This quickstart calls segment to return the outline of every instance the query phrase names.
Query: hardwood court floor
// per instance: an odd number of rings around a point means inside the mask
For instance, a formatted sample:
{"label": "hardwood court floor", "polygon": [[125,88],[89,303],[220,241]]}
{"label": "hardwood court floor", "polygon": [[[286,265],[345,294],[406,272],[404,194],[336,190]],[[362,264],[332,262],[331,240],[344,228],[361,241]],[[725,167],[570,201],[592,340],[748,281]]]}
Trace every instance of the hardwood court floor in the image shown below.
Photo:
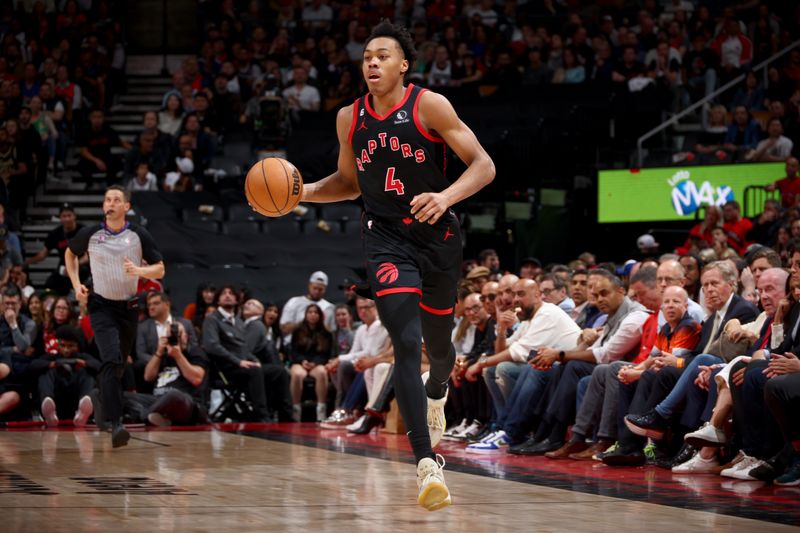
{"label": "hardwood court floor", "polygon": [[[112,451],[109,434],[92,431],[50,430],[0,431],[0,532],[86,531],[187,531],[208,532],[277,531],[393,532],[454,531],[662,531],[790,531],[797,522],[796,510],[781,516],[770,515],[769,509],[781,511],[783,498],[795,509],[800,490],[785,490],[762,501],[743,492],[735,494],[741,508],[763,508],[765,521],[733,516],[711,489],[705,512],[678,506],[649,503],[646,499],[668,493],[662,479],[645,469],[628,469],[611,474],[611,484],[634,487],[632,500],[603,494],[625,495],[578,471],[570,473],[570,462],[541,465],[561,469],[561,477],[573,479],[570,486],[540,467],[490,458],[468,459],[454,447],[443,450],[450,461],[446,475],[455,505],[432,514],[416,506],[415,472],[403,437],[386,435],[349,438],[341,433],[320,432],[314,425],[257,425],[198,431],[135,431],[129,446]],[[694,489],[678,496],[688,500],[702,498],[706,491]]]}

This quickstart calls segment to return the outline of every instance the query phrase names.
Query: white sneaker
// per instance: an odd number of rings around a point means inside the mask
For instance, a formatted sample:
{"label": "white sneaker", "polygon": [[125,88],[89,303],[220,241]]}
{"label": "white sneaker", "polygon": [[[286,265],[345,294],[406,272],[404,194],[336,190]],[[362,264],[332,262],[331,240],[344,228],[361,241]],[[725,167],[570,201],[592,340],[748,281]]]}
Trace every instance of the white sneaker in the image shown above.
{"label": "white sneaker", "polygon": [[723,430],[715,427],[709,422],[707,422],[699,429],[693,432],[686,434],[684,438],[685,442],[697,448],[706,447],[722,447],[727,441],[727,437]]}
{"label": "white sneaker", "polygon": [[449,491],[445,483],[443,472],[445,461],[441,455],[436,455],[436,460],[425,458],[420,461],[417,466],[417,483],[419,490],[418,503],[428,511],[434,511],[449,506],[452,502]]}
{"label": "white sneaker", "polygon": [[56,410],[56,405],[53,399],[47,396],[42,402],[41,407],[41,413],[45,420],[47,427],[54,427],[58,425],[59,421]]}
{"label": "white sneaker", "polygon": [[327,414],[327,405],[325,404],[318,403],[316,409],[317,420],[318,422],[322,422],[326,420]]}
{"label": "white sneaker", "polygon": [[155,426],[163,427],[171,425],[171,421],[159,413],[155,412],[147,414],[147,419],[149,423]]}
{"label": "white sneaker", "polygon": [[[446,421],[444,409],[447,399],[447,390],[441,399],[435,399],[427,398],[427,422],[430,436],[431,446],[433,448],[438,445],[446,428]],[[429,372],[425,372],[422,376],[423,384],[426,384],[429,377]]]}
{"label": "white sneaker", "polygon": [[442,437],[443,440],[461,440],[456,436],[461,433],[469,426],[468,419],[464,418],[458,425],[450,428],[445,431]]}
{"label": "white sneaker", "polygon": [[751,456],[744,455],[743,459],[730,468],[721,471],[720,475],[724,477],[728,477],[745,480],[756,480],[756,478],[751,477],[747,474],[754,468],[763,464],[763,461]]}
{"label": "white sneaker", "polygon": [[84,396],[79,402],[78,408],[73,419],[74,427],[83,427],[87,424],[88,419],[93,413],[93,405],[90,396]]}
{"label": "white sneaker", "polygon": [[363,415],[354,422],[351,424],[346,426],[347,431],[353,431],[360,427],[362,424],[367,415],[365,415],[367,414]]}
{"label": "white sneaker", "polygon": [[508,446],[507,436],[504,430],[498,430],[488,435],[479,442],[468,445],[465,449],[466,452],[475,453],[493,453],[501,451],[503,448]]}
{"label": "white sneaker", "polygon": [[692,458],[685,462],[672,468],[672,473],[693,474],[716,473],[719,467],[719,463],[716,455],[710,459],[703,459],[698,451]]}
{"label": "white sneaker", "polygon": [[461,432],[456,435],[457,440],[468,441],[473,439],[483,431],[485,424],[482,423],[476,420]]}
{"label": "white sneaker", "polygon": [[292,417],[295,422],[300,422],[302,418],[302,406],[299,404],[293,404],[292,409]]}

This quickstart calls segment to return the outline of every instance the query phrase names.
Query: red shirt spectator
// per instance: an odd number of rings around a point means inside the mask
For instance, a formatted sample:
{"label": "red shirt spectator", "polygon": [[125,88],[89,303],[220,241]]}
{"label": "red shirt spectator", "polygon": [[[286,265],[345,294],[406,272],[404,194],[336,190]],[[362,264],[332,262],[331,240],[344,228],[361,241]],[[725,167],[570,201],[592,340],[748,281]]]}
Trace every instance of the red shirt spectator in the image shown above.
{"label": "red shirt spectator", "polygon": [[723,217],[724,221],[723,228],[728,238],[728,245],[734,249],[740,255],[744,255],[748,244],[746,236],[753,226],[752,222],[748,219],[742,217],[739,203],[735,201],[730,201],[725,204],[723,208]]}
{"label": "red shirt spectator", "polygon": [[695,252],[701,249],[709,247],[713,245],[713,230],[718,227],[722,227],[722,210],[716,206],[709,206],[706,211],[706,215],[704,221],[696,225],[690,230],[689,235],[685,243],[676,249],[676,253],[680,255],[684,255],[691,252]]}
{"label": "red shirt spectator", "polygon": [[798,176],[798,159],[791,157],[786,160],[786,177],[766,186],[765,189],[769,191],[779,190],[781,194],[781,204],[784,209],[793,207],[800,192],[800,176]]}

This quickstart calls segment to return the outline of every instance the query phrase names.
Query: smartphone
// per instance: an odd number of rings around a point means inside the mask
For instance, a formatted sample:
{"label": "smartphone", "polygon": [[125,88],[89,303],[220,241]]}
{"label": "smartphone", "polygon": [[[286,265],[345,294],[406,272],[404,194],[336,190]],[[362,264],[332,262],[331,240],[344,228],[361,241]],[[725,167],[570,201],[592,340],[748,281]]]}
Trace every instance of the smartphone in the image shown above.
{"label": "smartphone", "polygon": [[532,349],[529,353],[529,354],[526,360],[527,362],[531,362],[532,360],[538,356],[538,350],[536,349]]}

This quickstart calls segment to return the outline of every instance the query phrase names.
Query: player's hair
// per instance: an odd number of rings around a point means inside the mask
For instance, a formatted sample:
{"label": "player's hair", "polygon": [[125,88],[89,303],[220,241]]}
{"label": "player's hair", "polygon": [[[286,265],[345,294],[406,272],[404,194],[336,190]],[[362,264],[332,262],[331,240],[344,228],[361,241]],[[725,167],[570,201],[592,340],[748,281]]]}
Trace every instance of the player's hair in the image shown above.
{"label": "player's hair", "polygon": [[374,38],[386,37],[394,39],[403,51],[404,57],[409,62],[409,71],[416,58],[416,49],[412,38],[407,29],[403,26],[394,24],[388,19],[382,19],[380,23],[374,27],[370,35],[365,43],[365,49]]}
{"label": "player's hair", "polygon": [[126,188],[121,185],[110,185],[105,191],[104,196],[110,191],[118,191],[122,193],[125,202],[130,202],[130,196],[129,192]]}

